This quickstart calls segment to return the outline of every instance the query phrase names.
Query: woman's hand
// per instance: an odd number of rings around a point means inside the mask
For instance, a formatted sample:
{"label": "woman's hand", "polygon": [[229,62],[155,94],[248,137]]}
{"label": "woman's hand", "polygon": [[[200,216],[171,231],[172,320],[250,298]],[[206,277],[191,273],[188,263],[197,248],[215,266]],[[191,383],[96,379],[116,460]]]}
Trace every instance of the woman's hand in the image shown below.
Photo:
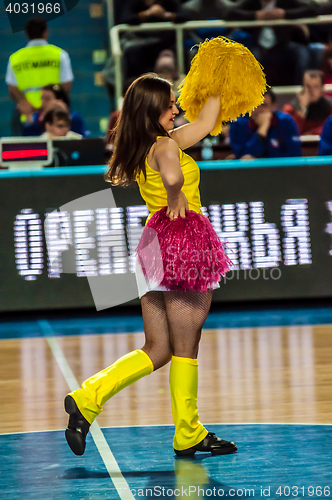
{"label": "woman's hand", "polygon": [[220,93],[216,94],[218,95],[208,97],[197,119],[204,123],[208,123],[213,131],[220,109],[221,105],[220,97]]}
{"label": "woman's hand", "polygon": [[159,4],[152,4],[150,8],[145,11],[146,16],[148,17],[152,17],[163,18],[165,15],[165,9]]}
{"label": "woman's hand", "polygon": [[180,191],[179,195],[175,197],[170,197],[169,195],[167,199],[168,205],[166,215],[172,220],[176,219],[179,215],[184,218],[185,216],[186,218],[185,211],[185,210],[189,210],[188,200],[182,191]]}

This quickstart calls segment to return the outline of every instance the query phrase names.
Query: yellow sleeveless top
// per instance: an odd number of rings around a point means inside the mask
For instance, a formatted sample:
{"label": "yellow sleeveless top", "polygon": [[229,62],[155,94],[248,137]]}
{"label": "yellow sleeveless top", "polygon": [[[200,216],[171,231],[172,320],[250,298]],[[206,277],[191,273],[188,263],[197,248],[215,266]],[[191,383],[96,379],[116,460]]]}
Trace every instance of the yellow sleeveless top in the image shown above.
{"label": "yellow sleeveless top", "polygon": [[[146,181],[142,171],[138,174],[136,179],[138,184],[141,195],[145,202],[150,213],[146,222],[149,220],[154,213],[167,206],[167,192],[164,186],[160,173],[152,169],[149,165],[146,158],[145,162],[146,172]],[[199,188],[200,176],[199,168],[194,159],[185,153],[179,148],[180,154],[180,163],[184,178],[184,183],[181,190],[185,195],[188,201],[189,209],[201,214],[202,214]]]}

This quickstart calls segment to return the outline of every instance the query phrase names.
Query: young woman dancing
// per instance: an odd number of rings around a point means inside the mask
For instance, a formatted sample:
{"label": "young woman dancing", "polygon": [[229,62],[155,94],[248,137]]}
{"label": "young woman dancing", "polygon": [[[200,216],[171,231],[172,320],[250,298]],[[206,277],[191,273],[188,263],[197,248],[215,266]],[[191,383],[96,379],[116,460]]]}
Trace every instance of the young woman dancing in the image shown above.
{"label": "young woman dancing", "polygon": [[[169,379],[171,395],[172,411],[175,428],[173,446],[177,455],[191,455],[198,451],[226,454],[235,452],[237,448],[233,442],[224,441],[208,431],[199,421],[197,405],[198,373],[197,355],[202,329],[210,308],[213,288],[219,288],[217,281],[207,284],[204,291],[182,289],[177,279],[177,291],[170,291],[170,287],[161,284],[153,287],[145,275],[138,260],[137,265],[137,278],[142,309],[145,337],[145,343],[143,347],[124,356],[109,367],[84,382],[80,388],[65,397],[65,410],[70,415],[66,436],[67,442],[74,453],[81,456],[84,452],[86,435],[92,422],[101,411],[105,402],[122,389],[171,361]],[[192,211],[202,215],[199,188],[199,168],[193,159],[182,151],[199,141],[213,130],[220,110],[220,97],[209,97],[196,121],[174,130],[174,120],[178,112],[170,83],[153,74],[143,76],[135,80],[125,95],[123,107],[117,127],[115,149],[107,176],[114,184],[127,185],[132,181],[137,180],[142,195],[150,211],[149,217],[163,209],[163,216],[174,225],[178,217],[183,217],[184,224]],[[219,245],[222,252],[218,263],[223,264],[222,271],[226,272],[228,259]],[[182,270],[182,285],[189,281],[193,273],[189,276]]]}
{"label": "young woman dancing", "polygon": [[103,408],[104,403],[122,389],[171,361],[169,379],[173,420],[175,425],[173,447],[177,455],[194,455],[197,451],[215,454],[229,454],[238,451],[234,443],[220,439],[206,429],[199,420],[197,404],[198,376],[197,357],[202,328],[209,312],[213,289],[219,287],[220,276],[227,272],[230,262],[217,235],[207,217],[202,214],[199,187],[199,167],[183,150],[198,142],[211,132],[216,135],[220,132],[223,123],[249,111],[261,104],[266,86],[266,81],[261,67],[247,48],[226,39],[218,38],[203,43],[194,59],[180,96],[180,102],[191,122],[174,130],[174,120],[178,112],[170,83],[154,74],[144,75],[133,82],[126,93],[116,131],[115,147],[106,179],[116,185],[126,186],[136,180],[150,213],[137,250],[136,275],[144,325],[145,343],[141,348],[122,357],[109,367],[85,381],[80,388],[65,397],[65,410],[70,415],[66,435],[67,442],[74,453],[80,455],[84,454],[87,433],[91,424]]}

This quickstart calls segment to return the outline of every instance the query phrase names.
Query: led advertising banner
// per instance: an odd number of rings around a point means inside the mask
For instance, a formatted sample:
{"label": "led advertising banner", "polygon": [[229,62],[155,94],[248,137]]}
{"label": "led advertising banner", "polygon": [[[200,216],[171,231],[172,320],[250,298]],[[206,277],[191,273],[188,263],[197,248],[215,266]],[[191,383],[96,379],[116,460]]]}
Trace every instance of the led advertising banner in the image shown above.
{"label": "led advertising banner", "polygon": [[[79,175],[44,177],[38,175],[34,177],[2,178],[0,184],[1,208],[1,253],[0,267],[1,277],[0,310],[5,311],[39,309],[95,307],[95,300],[89,277],[115,277],[101,290],[106,302],[103,308],[122,303],[139,304],[134,284],[134,253],[144,226],[148,211],[136,187],[114,188],[104,182],[102,175]],[[227,251],[234,265],[213,295],[213,301],[227,301],[323,297],[332,297],[332,166],[309,166],[202,170],[200,187],[203,211],[209,218],[221,240],[226,243]],[[128,293],[124,296],[116,291],[126,277]],[[107,295],[118,295],[118,300],[107,306]]]}

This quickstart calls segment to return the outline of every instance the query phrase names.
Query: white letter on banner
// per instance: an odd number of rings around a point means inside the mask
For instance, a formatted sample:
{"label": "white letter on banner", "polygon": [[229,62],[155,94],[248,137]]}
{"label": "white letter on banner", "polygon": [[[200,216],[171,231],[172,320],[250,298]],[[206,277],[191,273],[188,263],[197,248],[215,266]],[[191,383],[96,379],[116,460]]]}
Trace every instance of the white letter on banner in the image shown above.
{"label": "white letter on banner", "polygon": [[127,249],[125,237],[124,215],[123,214],[124,209],[121,207],[117,207],[113,208],[104,208],[96,209],[96,229],[98,250],[99,272],[100,275],[118,274],[123,274],[127,272]]}
{"label": "white letter on banner", "polygon": [[308,209],[308,199],[290,199],[282,206],[281,213],[281,221],[285,234],[283,241],[284,264],[288,266],[293,265],[297,265],[310,264],[312,261],[311,252],[310,233]]}
{"label": "white letter on banner", "polygon": [[255,268],[277,267],[281,259],[280,238],[278,230],[275,223],[269,223],[265,222],[264,209],[264,202],[250,202],[251,227],[252,229],[253,253],[253,260]]}
{"label": "white letter on banner", "polygon": [[[332,236],[332,221],[331,222],[327,224],[326,228],[326,232]],[[328,201],[327,203],[326,201],[326,205],[330,213],[331,219],[332,220],[332,201]],[[331,247],[328,254],[332,256],[332,245],[331,243]]]}
{"label": "white letter on banner", "polygon": [[72,231],[70,215],[67,211],[54,211],[46,214],[45,225],[44,223],[48,258],[49,276],[51,278],[60,278],[60,274],[63,272],[62,259],[62,254],[64,251],[68,251],[72,242]]}
{"label": "white letter on banner", "polygon": [[90,259],[89,250],[96,248],[95,238],[88,235],[88,227],[94,220],[94,211],[89,209],[85,210],[77,210],[73,212],[74,220],[75,244],[77,272],[77,276],[97,276],[98,274],[96,259]]}
{"label": "white letter on banner", "polygon": [[127,206],[127,234],[129,246],[129,252],[130,272],[133,273],[135,272],[135,251],[137,247],[143,231],[144,227],[141,220],[149,215],[149,212],[146,205],[140,205],[138,206]]}
{"label": "white letter on banner", "polygon": [[248,211],[248,207],[247,203],[236,203],[238,204],[213,205],[209,206],[211,223],[222,242],[226,242],[226,247],[227,253],[234,265],[233,269],[251,269],[251,251],[249,239],[246,232],[249,230]]}
{"label": "white letter on banner", "polygon": [[14,236],[15,254],[16,266],[20,274],[27,280],[35,280],[38,275],[42,274],[43,264],[43,247],[42,228],[41,221],[38,214],[33,213],[31,209],[23,209],[16,217],[14,224]]}

